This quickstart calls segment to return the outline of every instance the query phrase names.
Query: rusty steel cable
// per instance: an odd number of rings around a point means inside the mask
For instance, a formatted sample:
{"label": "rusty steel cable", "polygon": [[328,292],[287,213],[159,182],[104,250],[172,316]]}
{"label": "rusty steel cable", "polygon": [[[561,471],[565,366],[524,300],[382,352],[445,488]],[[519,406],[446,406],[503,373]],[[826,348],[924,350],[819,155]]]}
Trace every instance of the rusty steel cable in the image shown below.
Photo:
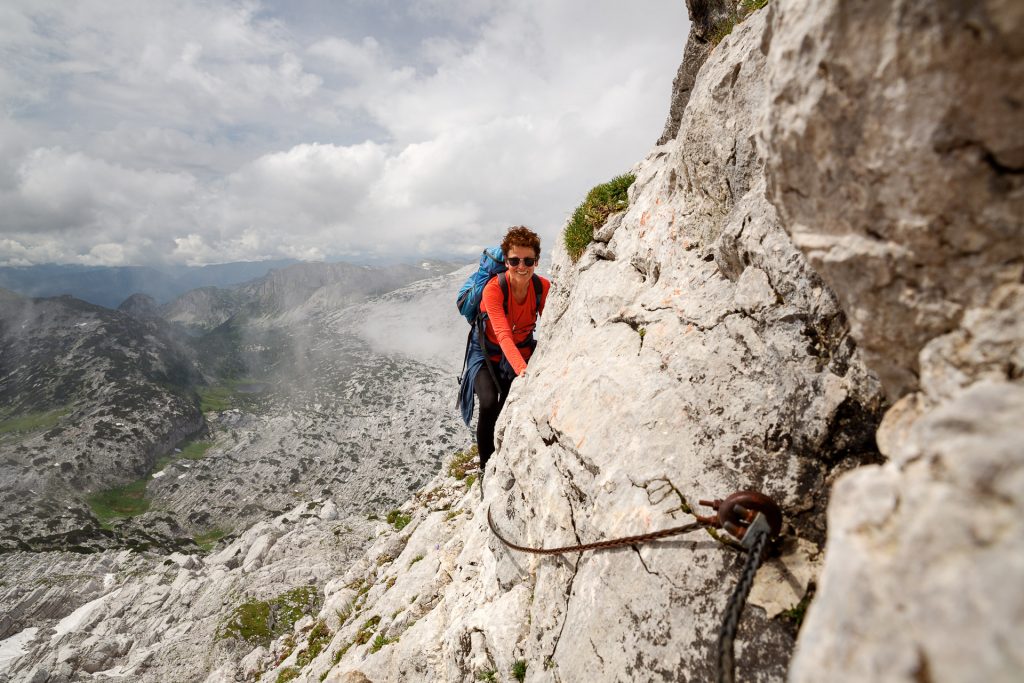
{"label": "rusty steel cable", "polygon": [[600,550],[628,546],[652,541],[701,529],[710,525],[700,522],[696,522],[653,532],[589,543],[552,548],[540,548],[517,545],[501,535],[493,521],[489,505],[487,519],[491,532],[506,546],[514,550],[531,554],[542,555],[551,555],[592,550]]}
{"label": "rusty steel cable", "polygon": [[551,548],[528,547],[513,543],[501,535],[493,521],[490,505],[487,512],[488,527],[501,543],[514,550],[537,555],[550,555],[615,548],[647,542],[710,527],[724,528],[733,536],[739,538],[743,547],[747,549],[747,558],[737,584],[727,603],[717,645],[717,683],[734,683],[735,677],[734,643],[738,625],[756,574],[762,562],[769,537],[777,535],[781,528],[782,512],[771,499],[754,491],[740,491],[724,500],[700,501],[702,505],[713,507],[718,512],[717,516],[696,516],[697,522],[648,533],[589,543]]}

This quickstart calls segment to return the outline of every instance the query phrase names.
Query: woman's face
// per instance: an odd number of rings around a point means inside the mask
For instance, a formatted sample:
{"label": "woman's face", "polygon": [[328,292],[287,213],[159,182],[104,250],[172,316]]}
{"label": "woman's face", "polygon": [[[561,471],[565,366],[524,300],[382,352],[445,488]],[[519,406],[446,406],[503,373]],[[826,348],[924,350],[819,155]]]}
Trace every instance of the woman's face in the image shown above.
{"label": "woman's face", "polygon": [[[518,246],[511,246],[506,256],[506,263],[509,275],[512,280],[521,284],[527,283],[532,276],[536,267],[536,255],[535,251],[532,247]],[[532,266],[527,266],[523,258],[529,258],[534,260]],[[512,265],[511,259],[518,259],[518,265]]]}

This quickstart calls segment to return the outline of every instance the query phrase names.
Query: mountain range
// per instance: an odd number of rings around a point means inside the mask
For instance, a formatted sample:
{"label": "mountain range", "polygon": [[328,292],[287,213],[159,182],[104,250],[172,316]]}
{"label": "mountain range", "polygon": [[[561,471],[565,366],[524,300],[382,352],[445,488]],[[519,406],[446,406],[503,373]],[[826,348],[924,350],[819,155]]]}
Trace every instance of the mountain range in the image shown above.
{"label": "mountain range", "polygon": [[[419,279],[435,277],[449,268],[439,264],[369,268],[344,264],[295,264],[233,289],[204,288],[161,306],[147,295],[133,294],[115,311],[70,297],[26,298],[7,292],[0,300],[0,438],[0,547],[39,550],[155,546],[177,548],[199,535],[246,526],[284,510],[298,492],[322,492],[343,482],[383,501],[432,472],[439,447],[455,429],[398,407],[400,382],[432,393],[437,371],[373,349],[357,332],[364,319],[326,323],[340,308]],[[391,432],[380,428],[382,418],[416,439],[377,456],[413,479],[384,494],[367,485],[359,466],[377,468],[365,454]],[[139,498],[138,514],[128,515],[104,508],[103,498]],[[197,460],[174,456],[191,443],[212,457]],[[190,304],[211,298],[227,302],[221,309],[198,308]],[[186,487],[170,474],[188,470],[194,478]]]}

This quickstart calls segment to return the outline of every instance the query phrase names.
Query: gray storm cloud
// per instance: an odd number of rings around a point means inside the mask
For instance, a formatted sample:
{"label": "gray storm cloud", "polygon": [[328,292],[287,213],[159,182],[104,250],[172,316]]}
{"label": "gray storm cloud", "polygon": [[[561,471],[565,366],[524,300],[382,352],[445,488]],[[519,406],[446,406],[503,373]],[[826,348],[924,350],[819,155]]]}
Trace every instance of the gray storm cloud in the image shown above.
{"label": "gray storm cloud", "polygon": [[0,10],[5,59],[0,75],[0,153],[0,264],[63,262],[112,265],[170,262],[195,264],[285,256],[306,259],[369,256],[407,257],[474,250],[513,223],[527,223],[549,238],[590,186],[624,170],[656,139],[686,30],[681,2],[651,1],[642,14],[613,2],[515,3],[438,0],[409,10],[389,2],[385,13],[365,3],[341,3],[325,10],[323,23],[271,3],[116,3],[89,1],[73,3],[13,3]]}

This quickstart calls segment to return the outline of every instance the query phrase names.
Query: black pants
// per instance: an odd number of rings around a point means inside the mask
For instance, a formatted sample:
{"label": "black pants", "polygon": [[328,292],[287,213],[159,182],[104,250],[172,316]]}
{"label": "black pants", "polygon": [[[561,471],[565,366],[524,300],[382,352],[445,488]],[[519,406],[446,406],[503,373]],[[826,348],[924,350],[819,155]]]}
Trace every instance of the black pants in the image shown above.
{"label": "black pants", "polygon": [[485,364],[477,373],[474,386],[479,406],[479,413],[477,429],[477,442],[479,453],[481,474],[485,471],[486,463],[495,450],[494,441],[494,430],[497,419],[502,409],[511,385],[512,378],[505,379],[499,370],[498,379],[501,388],[496,388],[490,372]]}

